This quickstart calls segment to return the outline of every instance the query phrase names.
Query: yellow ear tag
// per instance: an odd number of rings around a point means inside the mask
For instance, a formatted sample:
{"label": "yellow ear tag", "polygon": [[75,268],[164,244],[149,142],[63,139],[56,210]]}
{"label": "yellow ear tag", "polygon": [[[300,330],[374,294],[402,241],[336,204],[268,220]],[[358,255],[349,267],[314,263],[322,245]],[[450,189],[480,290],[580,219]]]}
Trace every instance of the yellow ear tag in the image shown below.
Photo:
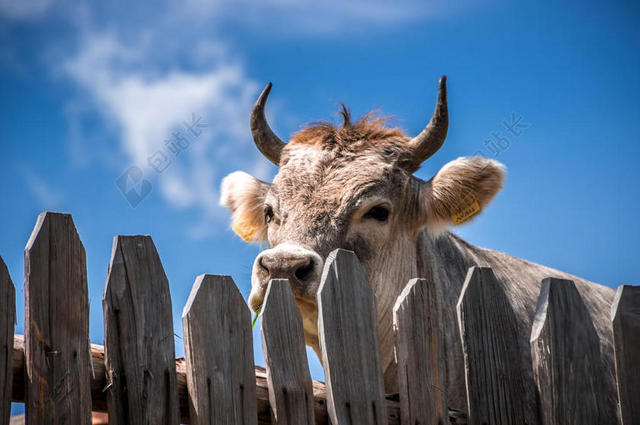
{"label": "yellow ear tag", "polygon": [[250,220],[244,219],[239,219],[234,221],[232,228],[233,231],[246,242],[252,241],[255,234],[260,228],[261,226]]}
{"label": "yellow ear tag", "polygon": [[463,223],[471,218],[475,215],[480,211],[480,206],[478,202],[473,195],[469,194],[470,195],[464,197],[461,203],[454,208],[450,210],[452,221],[456,225]]}

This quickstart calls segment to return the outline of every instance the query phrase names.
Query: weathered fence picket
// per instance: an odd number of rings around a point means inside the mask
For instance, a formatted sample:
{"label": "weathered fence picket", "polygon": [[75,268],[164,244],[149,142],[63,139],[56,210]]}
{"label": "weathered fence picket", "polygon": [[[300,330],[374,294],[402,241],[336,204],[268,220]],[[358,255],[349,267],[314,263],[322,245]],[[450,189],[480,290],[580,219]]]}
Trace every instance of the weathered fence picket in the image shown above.
{"label": "weathered fence picket", "polygon": [[398,366],[398,379],[402,424],[443,425],[450,423],[445,396],[438,378],[444,375],[442,370],[444,359],[442,355],[444,343],[440,322],[442,297],[436,283],[431,283],[424,279],[412,279],[399,296],[393,310],[393,316],[396,341],[396,358]]}
{"label": "weathered fence picket", "polygon": [[11,399],[13,375],[13,353],[14,337],[15,315],[15,289],[7,268],[1,256],[0,259],[0,425],[4,425],[8,424],[11,410]]}
{"label": "weathered fence picket", "polygon": [[186,364],[186,372],[189,396],[190,423],[197,425],[224,425],[228,424],[247,425],[257,425],[256,402],[256,388],[253,367],[253,348],[250,312],[235,284],[230,276],[199,275],[196,280],[182,315]]}
{"label": "weathered fence picket", "polygon": [[43,424],[89,424],[91,420],[91,410],[89,336],[89,310],[85,252],[70,214],[41,213],[25,249],[25,345],[27,382],[26,397],[27,420],[30,425]]}
{"label": "weathered fence picket", "polygon": [[540,400],[541,425],[595,425],[616,424],[616,412],[607,411],[607,394],[604,386],[605,378],[600,358],[599,339],[588,312],[572,280],[548,278],[543,280],[535,314],[530,342],[534,376]]}
{"label": "weathered fence picket", "polygon": [[[225,424],[256,425],[279,424],[333,425],[498,424],[538,423],[537,414],[543,415],[542,424],[614,424],[613,392],[604,387],[599,338],[574,283],[550,278],[543,281],[529,346],[516,335],[518,323],[505,290],[490,268],[470,267],[456,309],[463,351],[469,418],[460,411],[447,410],[444,353],[451,340],[444,332],[445,288],[424,279],[411,280],[393,306],[400,399],[385,399],[378,343],[376,299],[355,253],[338,249],[328,256],[317,296],[319,336],[327,384],[311,380],[306,359],[303,324],[287,279],[271,281],[263,305],[261,328],[267,370],[253,364],[250,312],[230,276],[202,275],[197,278],[183,313],[186,359],[175,359],[173,323],[168,281],[150,236],[116,236],[103,297],[105,347],[89,344],[87,283],[85,253],[70,214],[42,213],[25,250],[25,336],[12,334],[15,318],[15,289],[0,257],[0,425],[7,423],[12,401],[25,401],[28,424],[89,424],[92,411],[109,411],[110,424]],[[640,287],[621,286],[611,311],[622,425],[639,422],[640,409],[635,397],[640,391]],[[534,411],[537,386],[540,412]]]}
{"label": "weathered fence picket", "polygon": [[275,423],[279,425],[315,425],[312,381],[309,371],[304,340],[304,334],[301,316],[290,288],[289,281],[285,279],[277,279],[270,282],[264,301],[261,313],[261,330],[269,391],[269,398]]}
{"label": "weathered fence picket", "polygon": [[640,286],[621,285],[618,289],[612,308],[612,320],[616,370],[620,408],[620,413],[623,425],[631,425],[640,424],[640,404],[639,400],[640,394]]}
{"label": "weathered fence picket", "polygon": [[501,286],[490,267],[471,267],[465,280],[457,306],[458,320],[461,334],[464,357],[469,419],[469,424],[474,425],[490,424],[495,425],[534,423],[527,415],[523,399],[525,388],[518,345],[515,315]]}
{"label": "weathered fence picket", "polygon": [[168,281],[153,242],[149,236],[118,236],[114,238],[112,254],[103,299],[105,327],[105,365],[108,377],[106,390],[110,424],[162,424],[175,425],[179,423],[179,408],[177,390],[173,323]]}
{"label": "weathered fence picket", "polygon": [[327,388],[329,414],[333,424],[347,425],[356,424],[383,424],[387,421],[377,328],[377,317],[375,296],[364,272],[357,258],[353,252],[338,249],[329,254],[326,261],[321,283],[317,296],[319,312],[318,328]]}

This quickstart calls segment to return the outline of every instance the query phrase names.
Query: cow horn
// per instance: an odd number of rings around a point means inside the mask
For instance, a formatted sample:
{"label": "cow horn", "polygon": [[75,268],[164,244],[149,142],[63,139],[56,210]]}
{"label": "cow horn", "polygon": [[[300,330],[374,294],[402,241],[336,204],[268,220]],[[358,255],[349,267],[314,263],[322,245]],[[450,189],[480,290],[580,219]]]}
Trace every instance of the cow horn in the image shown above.
{"label": "cow horn", "polygon": [[444,74],[439,81],[437,102],[434,113],[425,129],[418,135],[408,142],[412,155],[412,162],[417,170],[420,164],[436,153],[444,143],[447,134],[448,126],[448,114],[446,84],[446,77]]}
{"label": "cow horn", "polygon": [[265,87],[255,103],[252,111],[250,124],[251,128],[252,136],[256,145],[264,156],[276,165],[279,165],[281,152],[286,143],[273,133],[264,115],[264,108],[272,86],[270,81]]}

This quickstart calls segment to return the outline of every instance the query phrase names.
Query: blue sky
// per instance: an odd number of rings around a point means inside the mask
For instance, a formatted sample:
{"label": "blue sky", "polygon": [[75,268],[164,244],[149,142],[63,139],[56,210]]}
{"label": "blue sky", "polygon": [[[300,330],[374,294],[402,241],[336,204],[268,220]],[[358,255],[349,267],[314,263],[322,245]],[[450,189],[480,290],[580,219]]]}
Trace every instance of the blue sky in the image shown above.
{"label": "blue sky", "polygon": [[[433,110],[438,76],[448,74],[451,130],[444,146],[416,175],[428,179],[449,160],[479,152],[502,161],[509,168],[505,188],[479,219],[454,230],[472,243],[548,265],[612,287],[640,283],[637,261],[640,160],[640,12],[634,2],[553,2],[459,1],[456,6],[440,0],[426,2],[249,0],[213,2],[70,2],[0,0],[0,93],[3,99],[0,126],[0,200],[0,254],[8,265],[18,293],[18,332],[23,332],[23,249],[41,210],[71,212],[87,252],[92,342],[103,342],[101,298],[114,234],[151,234],[170,280],[176,334],[182,335],[180,315],[196,276],[202,273],[231,274],[245,297],[249,294],[251,264],[260,247],[245,244],[229,230],[229,214],[218,205],[218,186],[225,174],[240,169],[269,180],[277,170],[255,150],[247,124],[252,103],[266,81],[275,83],[267,110],[272,125],[283,138],[312,120],[336,120],[337,102],[344,101],[357,117],[376,107],[395,118],[394,123],[414,135],[422,129]],[[116,181],[130,166],[138,166],[153,188],[134,209],[116,186]],[[160,174],[150,167],[147,160],[161,150],[170,162]],[[184,136],[190,145],[176,156],[164,142],[177,143]],[[514,119],[527,124],[516,137],[504,127]],[[183,125],[195,120],[202,124],[200,135],[189,134]],[[311,367],[315,379],[323,376],[315,358]],[[257,363],[261,363],[260,338],[256,338]],[[183,354],[182,342],[176,338],[177,355]]]}

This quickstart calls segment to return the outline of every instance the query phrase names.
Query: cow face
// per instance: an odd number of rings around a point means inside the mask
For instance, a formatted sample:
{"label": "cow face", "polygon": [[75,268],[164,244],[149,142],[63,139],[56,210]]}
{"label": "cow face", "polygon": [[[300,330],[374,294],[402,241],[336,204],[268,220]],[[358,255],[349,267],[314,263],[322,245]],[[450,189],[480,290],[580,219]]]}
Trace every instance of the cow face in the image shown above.
{"label": "cow face", "polygon": [[[415,272],[413,240],[417,231],[425,227],[431,232],[438,232],[452,224],[459,224],[477,214],[500,189],[504,175],[503,167],[495,161],[478,157],[460,158],[447,164],[428,183],[417,178],[411,173],[443,143],[446,129],[446,94],[442,80],[438,106],[430,124],[419,137],[411,139],[399,130],[386,128],[383,120],[366,117],[352,124],[347,110],[343,109],[344,124],[338,128],[325,123],[302,130],[287,144],[275,139],[266,122],[258,123],[266,97],[264,91],[256,106],[252,119],[254,137],[261,151],[279,165],[279,171],[271,185],[242,172],[235,172],[225,178],[222,184],[222,203],[232,210],[234,231],[246,241],[266,241],[270,247],[255,258],[252,274],[252,289],[248,304],[254,312],[261,306],[270,278],[288,278],[302,314],[307,343],[318,351],[316,295],[325,258],[333,249],[342,248],[354,251],[363,265],[377,297],[380,320],[388,319],[399,290]],[[263,140],[270,137],[270,145]]]}

